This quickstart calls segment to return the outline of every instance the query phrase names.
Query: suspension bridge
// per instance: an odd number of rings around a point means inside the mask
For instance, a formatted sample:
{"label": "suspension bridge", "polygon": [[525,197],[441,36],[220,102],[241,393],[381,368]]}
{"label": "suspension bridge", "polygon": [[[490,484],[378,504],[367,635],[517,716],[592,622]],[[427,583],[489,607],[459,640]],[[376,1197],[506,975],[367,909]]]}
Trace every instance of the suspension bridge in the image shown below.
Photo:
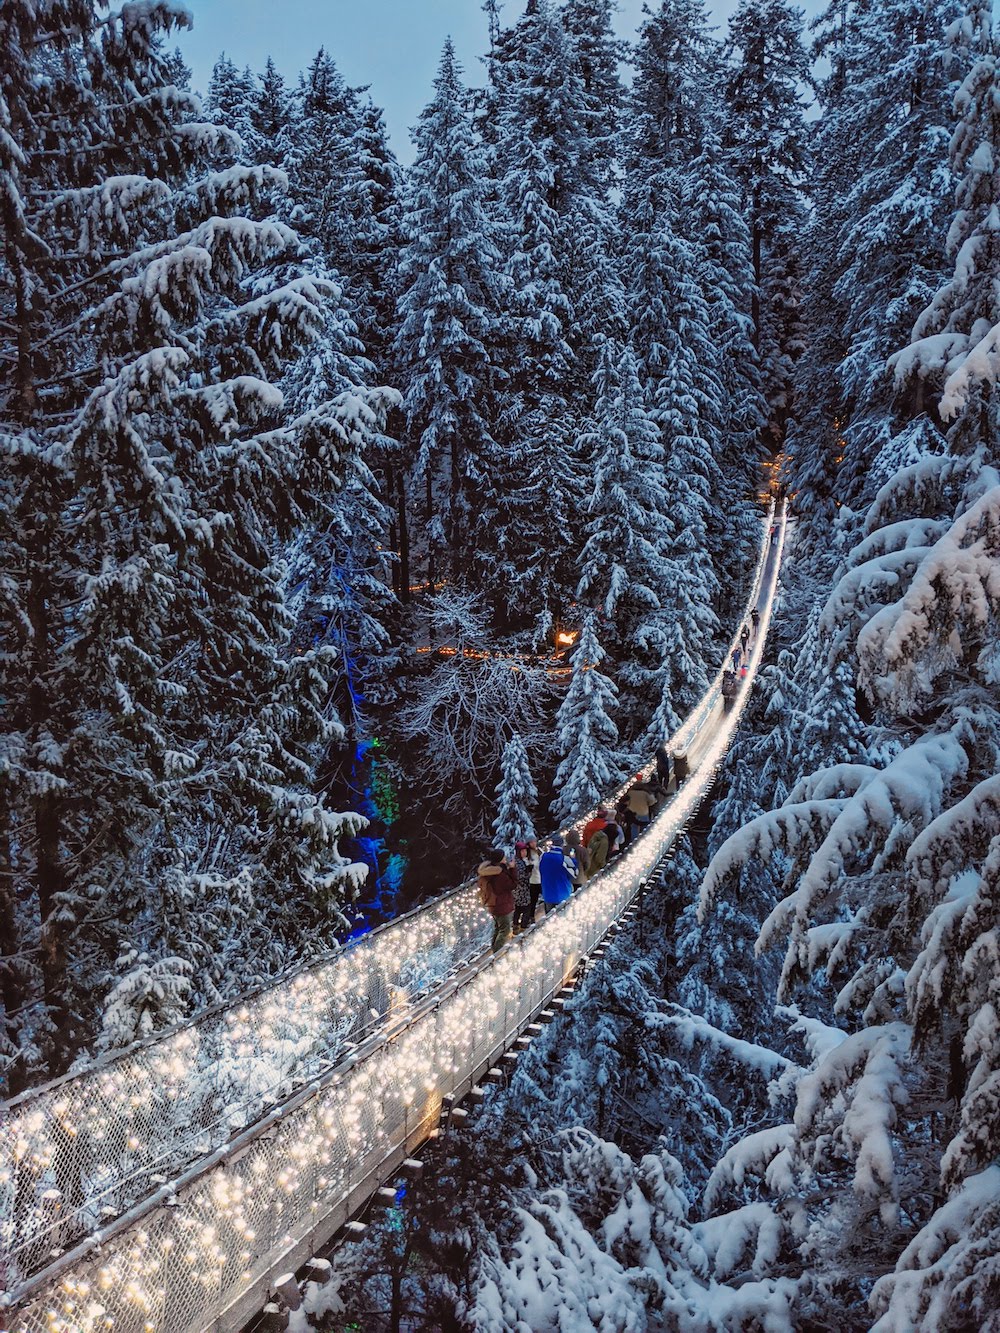
{"label": "suspension bridge", "polygon": [[747,606],[761,613],[746,676],[728,709],[722,697],[723,667],[667,747],[686,756],[689,775],[646,832],[563,907],[517,937],[495,957],[487,951],[491,923],[472,884],[462,885],[255,993],[11,1100],[0,1111],[0,1323],[15,1333],[232,1333],[261,1309],[277,1274],[296,1270],[346,1225],[440,1124],[442,1113],[486,1077],[502,1078],[562,988],[633,908],[642,884],[659,871],[714,782],[759,667],[774,602],[785,534],[785,511],[768,510]]}

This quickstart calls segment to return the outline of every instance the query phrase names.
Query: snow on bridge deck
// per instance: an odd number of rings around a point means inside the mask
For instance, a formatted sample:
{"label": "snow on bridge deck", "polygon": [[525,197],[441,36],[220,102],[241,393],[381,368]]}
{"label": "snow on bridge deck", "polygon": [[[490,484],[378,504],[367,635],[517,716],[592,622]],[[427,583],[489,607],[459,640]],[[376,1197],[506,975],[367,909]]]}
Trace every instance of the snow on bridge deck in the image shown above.
{"label": "snow on bridge deck", "polygon": [[702,700],[668,744],[687,751],[691,775],[644,835],[564,907],[518,937],[496,957],[484,952],[491,922],[478,906],[475,886],[462,886],[252,996],[9,1103],[0,1130],[0,1272],[17,1333],[186,1333],[237,1328],[262,1305],[272,1274],[297,1266],[348,1219],[437,1125],[445,1098],[463,1095],[503,1053],[624,911],[685,828],[714,781],[758,668],[771,615],[784,537],[784,515],[779,516],[775,545],[768,542],[769,513],[748,607],[759,605],[761,621],[747,676],[730,713],[723,711],[721,668]]}

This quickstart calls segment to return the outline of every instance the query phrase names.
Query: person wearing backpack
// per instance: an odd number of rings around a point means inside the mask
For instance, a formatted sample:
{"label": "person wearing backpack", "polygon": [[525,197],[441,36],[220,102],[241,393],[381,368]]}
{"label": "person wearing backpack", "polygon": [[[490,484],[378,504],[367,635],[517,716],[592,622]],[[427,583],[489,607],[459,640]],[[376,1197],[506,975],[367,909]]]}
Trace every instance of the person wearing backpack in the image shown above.
{"label": "person wearing backpack", "polygon": [[590,857],[589,875],[592,877],[605,867],[621,832],[616,824],[610,823],[596,833],[592,839],[589,847]]}
{"label": "person wearing backpack", "polygon": [[587,882],[590,860],[588,848],[583,845],[580,832],[576,829],[570,829],[565,836],[565,845],[569,854],[574,860],[576,868],[573,877],[573,884],[574,890],[580,888]]}
{"label": "person wearing backpack", "polygon": [[504,853],[500,850],[491,850],[478,869],[478,883],[481,903],[493,917],[494,925],[490,951],[496,953],[511,939],[515,903],[514,899],[516,884],[514,872],[506,863]]}

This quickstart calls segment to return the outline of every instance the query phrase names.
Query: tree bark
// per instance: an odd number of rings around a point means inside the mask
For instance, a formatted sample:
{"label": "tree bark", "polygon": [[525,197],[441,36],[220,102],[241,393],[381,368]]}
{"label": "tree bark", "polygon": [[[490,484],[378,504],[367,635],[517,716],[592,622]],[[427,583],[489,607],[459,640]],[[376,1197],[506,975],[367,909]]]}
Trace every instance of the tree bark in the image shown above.
{"label": "tree bark", "polygon": [[398,534],[400,599],[404,605],[410,602],[410,551],[406,504],[406,494],[403,473],[401,468],[395,473],[397,495]]}

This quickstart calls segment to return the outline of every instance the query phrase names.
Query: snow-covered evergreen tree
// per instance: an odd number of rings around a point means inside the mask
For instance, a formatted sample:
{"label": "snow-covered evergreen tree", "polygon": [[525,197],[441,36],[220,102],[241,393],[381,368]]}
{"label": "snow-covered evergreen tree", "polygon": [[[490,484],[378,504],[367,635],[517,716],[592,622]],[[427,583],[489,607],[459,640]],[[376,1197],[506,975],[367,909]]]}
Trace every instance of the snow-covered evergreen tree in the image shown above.
{"label": "snow-covered evergreen tree", "polygon": [[491,352],[499,336],[499,259],[483,204],[485,165],[473,135],[460,69],[450,39],[445,45],[435,82],[435,94],[413,134],[417,156],[407,176],[403,226],[407,241],[399,262],[401,288],[395,358],[406,389],[403,404],[412,459],[413,508],[422,518],[422,550],[429,585],[446,573],[459,582],[469,577],[478,543],[475,529],[485,476],[496,466],[491,395],[496,377]]}
{"label": "snow-covered evergreen tree", "polygon": [[631,91],[629,120],[626,136],[629,175],[647,181],[651,170],[673,172],[684,169],[705,150],[705,136],[718,112],[713,108],[712,85],[718,57],[703,0],[661,0],[658,9],[645,8],[634,57],[635,75]]}
{"label": "snow-covered evergreen tree", "polygon": [[586,423],[580,439],[593,484],[587,506],[586,540],[581,555],[577,597],[594,603],[606,628],[605,641],[617,662],[619,679],[631,685],[626,714],[640,718],[643,731],[650,712],[657,708],[663,692],[663,644],[672,632],[662,606],[672,597],[671,580],[674,570],[669,554],[673,529],[663,471],[663,447],[657,426],[646,409],[633,350],[609,340],[605,343],[595,380],[596,404],[593,421]]}
{"label": "snow-covered evergreen tree", "polygon": [[[278,553],[340,487],[356,449],[381,419],[392,397],[358,389],[299,412],[278,385],[324,327],[335,288],[295,267],[297,240],[288,227],[267,215],[279,179],[265,167],[232,167],[233,136],[202,121],[196,100],[166,81],[160,38],[185,15],[170,6],[133,6],[100,18],[91,6],[52,3],[2,14],[8,117],[2,162],[6,241],[0,301],[12,314],[0,333],[12,374],[3,397],[2,493],[6,516],[0,548],[4,657],[2,877],[9,951],[19,957],[9,1011],[57,1071],[94,1031],[91,1000],[126,941],[157,957],[194,961],[197,999],[281,963],[310,930],[329,936],[361,871],[339,856],[336,840],[359,821],[329,812],[309,788],[317,750],[340,732],[327,706],[333,660],[325,650],[293,652]],[[221,953],[238,936],[243,966],[227,976]],[[51,35],[44,49],[36,41],[38,23]]]}
{"label": "snow-covered evergreen tree", "polygon": [[[500,246],[510,290],[510,334],[504,368],[508,372],[503,417],[496,434],[507,467],[486,496],[486,516],[493,548],[500,547],[494,569],[499,606],[507,606],[514,623],[533,625],[539,643],[549,634],[576,579],[570,563],[578,547],[579,515],[573,501],[584,483],[576,443],[572,387],[578,380],[574,345],[577,341],[572,291],[583,275],[571,273],[570,218],[595,199],[594,163],[587,156],[584,124],[588,113],[579,63],[558,11],[548,0],[532,4],[503,43],[504,58],[498,73],[496,171]],[[553,544],[551,533],[560,532],[562,541]]]}
{"label": "snow-covered evergreen tree", "polygon": [[839,4],[829,17],[837,37],[836,74],[819,88],[824,110],[817,132],[812,190],[817,201],[809,227],[804,312],[808,347],[797,373],[800,419],[788,442],[795,488],[808,487],[813,499],[805,523],[818,531],[814,555],[824,557],[822,531],[834,515],[834,492],[841,503],[869,502],[891,473],[872,466],[895,439],[891,377],[885,373],[885,361],[906,337],[943,276],[941,238],[948,224],[954,182],[943,158],[949,133],[952,63],[943,35],[956,7],[950,0],[893,0],[877,10],[855,5],[842,25]]}
{"label": "snow-covered evergreen tree", "polygon": [[[794,1119],[780,1134],[781,1171],[760,1158],[753,1169],[782,1197],[811,1195],[818,1180],[830,1201],[797,1219],[780,1200],[773,1205],[784,1235],[811,1273],[799,1305],[803,1319],[858,1305],[867,1293],[857,1273],[882,1272],[868,1302],[880,1328],[949,1327],[982,1322],[996,1307],[996,1270],[979,1256],[997,1253],[998,1220],[991,1202],[1000,1049],[992,1001],[1000,970],[989,917],[995,892],[1000,721],[995,685],[1000,642],[1000,598],[994,573],[1000,549],[997,390],[990,332],[997,324],[995,233],[998,49],[990,7],[973,2],[948,36],[966,71],[955,100],[958,123],[950,147],[959,205],[947,241],[956,266],[916,323],[911,344],[894,358],[901,405],[921,403],[912,382],[921,380],[948,426],[947,454],[921,457],[882,486],[868,509],[862,533],[825,608],[821,630],[832,641],[831,662],[850,652],[876,721],[891,734],[877,759],[839,762],[801,778],[779,809],[759,817],[724,843],[708,872],[701,903],[707,911],[724,882],[749,859],[787,858],[787,894],[764,923],[758,948],[785,945],[779,1000],[806,1000],[813,1032],[810,1068],[797,1079]],[[940,1107],[950,1097],[957,1111],[939,1122]],[[963,1240],[950,1231],[960,1216]]]}
{"label": "snow-covered evergreen tree", "polygon": [[535,835],[531,812],[538,799],[538,792],[531,775],[526,751],[521,736],[515,733],[505,745],[501,760],[501,778],[496,789],[496,814],[493,824],[495,844],[510,856],[514,854],[516,842]]}
{"label": "snow-covered evergreen tree", "polygon": [[617,757],[618,730],[612,716],[617,704],[618,692],[614,683],[599,670],[606,655],[599,642],[593,612],[584,617],[579,638],[571,658],[572,674],[568,690],[560,705],[556,720],[558,749],[562,757],[555,775],[556,798],[552,808],[559,823],[572,821],[596,806],[622,777]]}
{"label": "snow-covered evergreen tree", "polygon": [[769,424],[775,445],[781,444],[788,414],[787,379],[781,375],[782,360],[790,354],[787,322],[775,304],[775,288],[786,285],[794,231],[801,225],[803,185],[808,164],[807,134],[803,118],[802,88],[809,82],[808,61],[802,41],[802,15],[785,0],[743,0],[730,20],[726,48],[726,115],[724,142],[731,170],[742,191],[750,235],[754,284],[752,314],[758,351],[762,354],[766,392],[777,391]]}
{"label": "snow-covered evergreen tree", "polygon": [[654,746],[677,725],[681,712],[703,689],[721,634],[715,609],[720,585],[711,560],[708,535],[712,505],[722,488],[718,466],[712,453],[713,423],[718,417],[721,389],[715,374],[717,361],[710,344],[708,311],[695,279],[696,254],[678,233],[675,217],[669,216],[638,236],[634,248],[636,266],[630,295],[635,325],[635,343],[651,416],[661,433],[668,504],[669,538],[665,637],[650,647],[662,665],[658,703],[648,727]]}
{"label": "snow-covered evergreen tree", "polygon": [[256,89],[254,78],[249,69],[239,70],[223,52],[213,67],[205,99],[204,110],[209,119],[232,130],[239,136],[241,159],[246,162],[256,161],[253,128],[253,112]]}

